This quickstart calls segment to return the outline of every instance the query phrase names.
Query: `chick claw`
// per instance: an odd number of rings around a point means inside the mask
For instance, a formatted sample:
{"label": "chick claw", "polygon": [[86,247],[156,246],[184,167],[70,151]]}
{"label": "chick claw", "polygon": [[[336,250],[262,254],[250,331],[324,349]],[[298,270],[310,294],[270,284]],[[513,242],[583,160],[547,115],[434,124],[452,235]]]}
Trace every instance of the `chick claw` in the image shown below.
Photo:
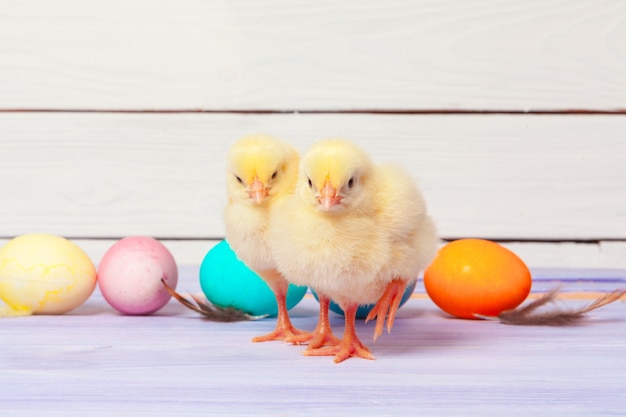
{"label": "chick claw", "polygon": [[373,338],[374,342],[382,333],[385,320],[387,318],[387,331],[390,332],[395,320],[395,317],[408,283],[407,281],[400,279],[393,279],[388,285],[384,293],[373,308],[368,314],[365,320],[366,323],[376,317],[376,324]]}
{"label": "chick claw", "polygon": [[306,350],[308,351],[326,346],[335,346],[339,344],[340,340],[333,334],[332,330],[319,330],[316,328],[314,332],[308,332],[285,338],[285,342],[297,345],[309,342]]}
{"label": "chick claw", "polygon": [[306,333],[294,327],[291,323],[288,318],[286,320],[279,318],[277,321],[276,329],[273,331],[265,335],[254,337],[251,341],[256,343],[258,342],[275,341],[284,340],[294,344],[301,344],[298,342],[291,342],[290,339],[298,337]]}
{"label": "chick claw", "polygon": [[301,335],[301,334],[306,333],[294,327],[290,320],[286,303],[286,289],[278,285],[275,291],[278,310],[276,327],[274,331],[262,336],[254,337],[251,342],[264,342],[269,341],[284,340]]}
{"label": "chick claw", "polygon": [[335,356],[334,361],[335,363],[339,363],[351,357],[359,357],[364,359],[375,360],[375,358],[367,347],[361,343],[359,339],[353,340],[349,340],[349,338],[343,338],[339,344],[335,346],[312,349],[308,348],[304,351],[304,355],[309,356]]}
{"label": "chick claw", "polygon": [[304,356],[335,356],[334,362],[339,363],[351,357],[358,357],[371,360],[375,359],[371,352],[359,339],[355,329],[355,323],[356,311],[359,306],[355,304],[345,309],[345,328],[342,340],[335,346],[319,348],[307,348],[304,352]]}
{"label": "chick claw", "polygon": [[333,334],[328,315],[330,299],[327,297],[319,294],[320,312],[318,323],[315,329],[312,333],[306,333],[296,336],[287,338],[285,341],[289,343],[297,344],[309,342],[308,345],[307,350],[311,350],[323,347],[324,346],[334,346],[340,344],[340,339]]}

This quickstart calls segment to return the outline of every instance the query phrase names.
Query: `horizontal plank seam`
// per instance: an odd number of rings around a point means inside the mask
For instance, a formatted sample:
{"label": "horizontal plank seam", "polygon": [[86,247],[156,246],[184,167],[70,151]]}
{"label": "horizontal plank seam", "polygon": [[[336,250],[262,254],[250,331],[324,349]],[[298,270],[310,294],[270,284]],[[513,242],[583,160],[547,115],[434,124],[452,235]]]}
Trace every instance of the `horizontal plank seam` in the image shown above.
{"label": "horizontal plank seam", "polygon": [[70,108],[64,109],[49,109],[45,108],[17,109],[0,109],[0,113],[96,113],[167,114],[203,113],[210,114],[352,114],[397,115],[591,115],[614,115],[621,116],[626,115],[626,109],[605,110],[601,109],[551,109],[517,110],[477,109],[339,109],[335,110],[327,109],[223,109],[219,110],[203,109],[74,109]]}
{"label": "horizontal plank seam", "polygon": [[[626,237],[622,238],[597,238],[589,239],[583,238],[579,239],[571,238],[499,238],[484,236],[460,236],[452,237],[450,236],[440,237],[443,242],[450,242],[456,240],[467,238],[478,238],[506,244],[513,243],[546,244],[559,243],[582,244],[600,244],[604,242],[622,242],[626,243]],[[151,236],[157,240],[172,241],[220,241],[226,238],[222,236],[188,237]],[[109,241],[118,240],[127,236],[64,236],[65,238],[73,240],[82,240]],[[0,239],[9,240],[17,236],[0,236]]]}

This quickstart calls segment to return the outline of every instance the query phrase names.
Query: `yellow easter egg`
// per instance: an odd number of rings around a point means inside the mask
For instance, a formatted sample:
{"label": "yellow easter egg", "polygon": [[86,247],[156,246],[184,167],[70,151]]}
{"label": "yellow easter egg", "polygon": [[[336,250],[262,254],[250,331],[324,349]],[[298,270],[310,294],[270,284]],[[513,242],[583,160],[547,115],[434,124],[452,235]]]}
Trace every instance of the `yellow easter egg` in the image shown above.
{"label": "yellow easter egg", "polygon": [[0,250],[0,298],[7,306],[2,315],[62,314],[74,309],[84,303],[92,293],[96,285],[96,269],[86,253],[75,244],[62,237],[44,234],[30,234],[17,237],[6,243]]}

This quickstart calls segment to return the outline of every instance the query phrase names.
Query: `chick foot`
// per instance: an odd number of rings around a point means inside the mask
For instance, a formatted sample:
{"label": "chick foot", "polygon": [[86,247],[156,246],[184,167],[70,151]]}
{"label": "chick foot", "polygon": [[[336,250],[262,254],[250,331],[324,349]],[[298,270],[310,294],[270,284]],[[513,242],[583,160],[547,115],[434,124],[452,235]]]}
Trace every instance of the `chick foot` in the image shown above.
{"label": "chick foot", "polygon": [[285,339],[286,342],[296,344],[304,343],[308,342],[307,350],[310,350],[320,348],[324,346],[334,346],[339,344],[340,340],[333,334],[329,319],[329,308],[330,300],[328,297],[318,294],[320,306],[320,310],[318,322],[315,330],[311,333],[305,333]]}
{"label": "chick foot", "polygon": [[356,333],[355,326],[355,319],[358,306],[356,303],[344,309],[345,317],[345,329],[343,337],[340,342],[336,346],[317,348],[314,349],[308,348],[304,351],[304,355],[309,356],[334,356],[334,362],[339,363],[351,357],[358,357],[371,360],[375,359],[370,350],[361,342]]}
{"label": "chick foot", "polygon": [[[259,336],[252,339],[253,342],[261,342],[283,340],[304,334],[305,332],[294,327],[290,320],[287,307],[286,306],[286,291],[280,291],[276,291],[276,298],[278,309],[277,322],[275,330],[265,335]],[[292,342],[290,343],[300,344],[296,342]]]}
{"label": "chick foot", "polygon": [[408,283],[407,281],[400,279],[393,279],[388,285],[384,293],[366,317],[365,322],[369,321],[376,317],[376,324],[373,338],[374,342],[382,333],[384,325],[385,319],[387,319],[387,331],[390,332],[395,320],[395,317]]}

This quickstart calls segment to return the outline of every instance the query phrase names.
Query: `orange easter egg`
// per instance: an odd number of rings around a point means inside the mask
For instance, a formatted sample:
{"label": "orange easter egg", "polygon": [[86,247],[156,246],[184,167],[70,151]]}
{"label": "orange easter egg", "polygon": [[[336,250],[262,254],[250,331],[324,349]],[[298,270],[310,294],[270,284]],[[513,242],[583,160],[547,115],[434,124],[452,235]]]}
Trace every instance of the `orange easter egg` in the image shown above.
{"label": "orange easter egg", "polygon": [[532,280],[530,271],[523,261],[510,250],[492,241],[477,239],[461,239],[449,243],[442,247],[434,260],[424,273],[424,283],[426,291],[435,304],[447,313],[460,318],[475,319],[475,315],[496,316],[506,310],[514,309],[526,299],[530,291]]}

